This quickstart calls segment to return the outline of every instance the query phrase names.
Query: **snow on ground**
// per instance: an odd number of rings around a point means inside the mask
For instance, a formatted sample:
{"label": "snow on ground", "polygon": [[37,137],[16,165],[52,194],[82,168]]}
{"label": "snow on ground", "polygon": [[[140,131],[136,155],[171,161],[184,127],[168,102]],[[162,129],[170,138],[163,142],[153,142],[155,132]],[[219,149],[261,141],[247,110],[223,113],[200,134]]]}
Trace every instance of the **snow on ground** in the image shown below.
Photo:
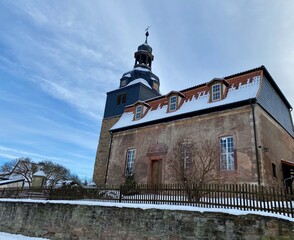
{"label": "snow on ground", "polygon": [[47,240],[49,239],[41,238],[28,237],[26,236],[13,234],[0,232],[0,239],[3,240]]}
{"label": "snow on ground", "polygon": [[180,211],[189,211],[202,212],[200,213],[207,212],[212,212],[225,213],[235,215],[243,215],[254,214],[258,215],[278,218],[283,219],[294,222],[294,218],[278,214],[260,211],[247,211],[236,209],[209,208],[197,207],[190,206],[170,205],[145,204],[126,203],[104,202],[85,200],[44,200],[22,199],[0,199],[0,202],[30,202],[34,203],[53,204],[66,204],[81,205],[102,206],[109,207],[130,208],[151,209],[171,210]]}

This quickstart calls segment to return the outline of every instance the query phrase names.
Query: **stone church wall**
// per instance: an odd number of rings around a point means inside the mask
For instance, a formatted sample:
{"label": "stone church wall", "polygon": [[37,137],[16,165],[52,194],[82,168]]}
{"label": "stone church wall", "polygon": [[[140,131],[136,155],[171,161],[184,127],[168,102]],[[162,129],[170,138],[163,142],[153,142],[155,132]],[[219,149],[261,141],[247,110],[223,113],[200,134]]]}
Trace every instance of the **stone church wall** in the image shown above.
{"label": "stone church wall", "polygon": [[[229,136],[233,136],[234,140],[235,155],[237,162],[237,169],[234,171],[229,171],[222,177],[228,182],[240,183],[244,182],[257,183],[256,156],[255,151],[252,112],[250,105],[218,112],[168,122],[164,122],[157,124],[119,132],[113,134],[113,139],[107,181],[108,184],[121,184],[124,180],[124,174],[127,150],[131,148],[136,148],[134,167],[134,172],[137,182],[142,183],[150,183],[150,162],[157,159],[162,161],[162,182],[167,183],[171,181],[171,174],[168,170],[167,161],[171,150],[176,141],[182,137],[186,137],[190,138],[196,142],[207,139],[214,140],[218,147],[220,137]],[[148,154],[149,148],[157,144],[164,144],[167,148],[166,153],[152,154]]]}
{"label": "stone church wall", "polygon": [[[258,149],[261,162],[261,172],[262,184],[271,186],[283,184],[283,177],[281,159],[294,162],[294,142],[292,136],[284,129],[266,112],[262,108],[258,106],[256,110],[257,114],[256,113],[257,119],[258,131],[257,136],[258,134],[259,149]],[[272,163],[276,165],[276,178],[273,175]]]}
{"label": "stone church wall", "polygon": [[109,207],[79,205],[44,203],[20,202],[4,202],[0,201],[0,231],[36,237],[42,237],[55,240],[101,240],[112,239],[135,240],[139,239],[148,240],[160,240],[167,239],[171,240],[190,239],[242,239],[246,240],[263,239],[294,239],[294,223],[289,221],[275,218],[256,215],[232,215],[223,213],[205,212],[195,212],[168,210],[129,208]]}
{"label": "stone church wall", "polygon": [[97,150],[94,169],[93,180],[97,185],[103,185],[105,182],[105,177],[106,173],[107,165],[109,150],[111,136],[109,132],[109,129],[118,121],[120,116],[116,117],[115,117],[104,119],[103,119],[101,127],[99,142],[99,144],[97,148]]}

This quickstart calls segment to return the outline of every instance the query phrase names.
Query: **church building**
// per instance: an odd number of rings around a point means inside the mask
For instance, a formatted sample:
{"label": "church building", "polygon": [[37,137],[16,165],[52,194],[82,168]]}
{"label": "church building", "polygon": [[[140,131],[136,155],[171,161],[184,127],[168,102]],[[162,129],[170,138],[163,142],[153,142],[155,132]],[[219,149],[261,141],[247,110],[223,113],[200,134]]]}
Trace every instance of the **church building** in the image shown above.
{"label": "church building", "polygon": [[[216,178],[228,183],[250,183],[260,185],[279,185],[283,184],[294,176],[294,132],[291,114],[292,107],[264,66],[221,78],[214,78],[199,85],[178,91],[172,91],[164,95],[160,95],[160,80],[152,71],[152,63],[154,59],[151,48],[148,43],[148,32],[146,32],[146,39],[144,44],[140,45],[135,53],[135,64],[132,70],[124,74],[120,80],[119,88],[107,93],[105,109],[97,151],[93,178],[96,184],[122,184],[128,174],[134,175],[137,183],[149,183],[156,184],[176,182],[174,174],[171,170],[175,147],[179,139],[196,143],[195,148],[200,147],[200,142],[209,141],[218,149],[218,156],[214,158],[217,168],[213,170]],[[185,171],[189,166],[189,160],[188,155],[182,159]]]}

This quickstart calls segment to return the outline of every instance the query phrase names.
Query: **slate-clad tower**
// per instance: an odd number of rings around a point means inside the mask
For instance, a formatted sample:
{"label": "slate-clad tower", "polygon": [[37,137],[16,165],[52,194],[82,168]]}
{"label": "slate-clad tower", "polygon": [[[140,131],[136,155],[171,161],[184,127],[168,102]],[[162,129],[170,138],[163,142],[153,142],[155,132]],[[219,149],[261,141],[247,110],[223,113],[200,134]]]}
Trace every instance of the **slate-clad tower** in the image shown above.
{"label": "slate-clad tower", "polygon": [[118,121],[126,106],[130,105],[140,100],[146,100],[160,95],[159,89],[160,83],[159,79],[151,70],[152,62],[155,58],[152,54],[152,49],[148,44],[147,40],[149,35],[148,30],[145,35],[146,39],[144,43],[140,45],[134,55],[135,61],[134,67],[131,71],[124,73],[120,81],[119,88],[109,92],[107,94],[105,109],[101,128],[94,169],[93,179],[96,184],[100,185],[105,183],[106,181],[108,166],[109,155],[112,141],[109,129]]}

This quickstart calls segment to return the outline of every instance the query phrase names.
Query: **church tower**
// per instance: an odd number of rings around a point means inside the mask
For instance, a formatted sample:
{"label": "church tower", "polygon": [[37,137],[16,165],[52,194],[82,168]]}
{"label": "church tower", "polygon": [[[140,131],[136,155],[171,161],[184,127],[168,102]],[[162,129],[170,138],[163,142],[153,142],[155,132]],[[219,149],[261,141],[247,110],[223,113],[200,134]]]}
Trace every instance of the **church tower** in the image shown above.
{"label": "church tower", "polygon": [[134,55],[135,61],[134,67],[131,71],[124,73],[120,80],[119,88],[107,93],[104,115],[102,122],[99,141],[96,155],[93,178],[94,182],[98,185],[105,184],[107,175],[109,155],[112,139],[109,130],[119,119],[123,112],[125,107],[134,103],[139,100],[143,101],[160,95],[159,89],[160,85],[159,78],[153,73],[151,68],[154,57],[152,54],[152,49],[148,42],[149,34],[147,30],[145,34],[146,37],[145,42],[139,46]]}

